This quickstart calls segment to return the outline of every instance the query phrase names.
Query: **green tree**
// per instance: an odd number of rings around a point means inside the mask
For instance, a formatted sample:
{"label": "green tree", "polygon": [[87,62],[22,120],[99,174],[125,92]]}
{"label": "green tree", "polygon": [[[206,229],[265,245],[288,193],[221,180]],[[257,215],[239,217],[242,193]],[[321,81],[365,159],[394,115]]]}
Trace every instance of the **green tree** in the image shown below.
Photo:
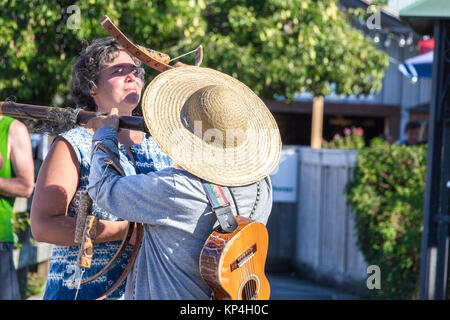
{"label": "green tree", "polygon": [[[54,103],[66,105],[72,105],[69,92],[73,61],[82,49],[82,40],[90,40],[97,37],[110,36],[99,24],[99,20],[106,14],[136,43],[164,52],[177,53],[177,44],[190,29],[189,37],[201,32],[203,28],[192,28],[200,22],[201,9],[196,1],[184,0],[142,1],[84,0],[79,1],[57,0],[0,0],[0,101],[14,95],[19,102],[48,105]],[[77,12],[72,9],[75,4],[79,10],[79,26],[72,26],[76,22]],[[149,70],[147,80],[157,73]]]}
{"label": "green tree", "polygon": [[384,71],[389,62],[386,54],[376,48],[372,41],[368,40],[357,30],[351,27],[347,19],[339,9],[336,0],[246,0],[210,0],[203,12],[207,25],[207,34],[202,37],[206,53],[206,64],[232,75],[250,86],[256,93],[265,98],[271,99],[278,96],[284,96],[287,102],[292,101],[295,93],[305,91],[314,93],[313,127],[317,127],[317,141],[316,146],[320,146],[322,128],[323,96],[331,93],[334,84],[336,94],[353,94],[357,95],[373,93],[381,88]]}
{"label": "green tree", "polygon": [[[373,43],[352,27],[337,5],[338,0],[180,0],[141,1],[83,0],[78,1],[0,0],[0,96],[2,100],[13,94],[19,101],[37,104],[51,104],[58,96],[62,99],[58,104],[70,102],[68,88],[73,60],[81,48],[81,40],[109,35],[99,24],[101,17],[106,14],[119,26],[121,30],[137,43],[175,56],[202,44],[205,49],[204,65],[228,73],[245,83],[263,98],[271,99],[283,97],[290,103],[296,92],[308,91],[315,95],[314,111],[320,111],[316,121],[321,126],[321,110],[324,96],[330,93],[334,84],[336,94],[369,94],[381,88],[384,71],[388,64],[388,56],[375,48]],[[68,19],[75,14],[67,10],[72,4],[80,8],[80,29],[69,29],[67,25]],[[149,79],[157,73],[149,72]]]}

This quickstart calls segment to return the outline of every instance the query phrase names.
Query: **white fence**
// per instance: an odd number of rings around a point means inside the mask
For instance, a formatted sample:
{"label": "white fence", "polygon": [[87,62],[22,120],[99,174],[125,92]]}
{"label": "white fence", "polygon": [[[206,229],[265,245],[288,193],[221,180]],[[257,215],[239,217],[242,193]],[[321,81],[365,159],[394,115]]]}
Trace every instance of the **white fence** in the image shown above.
{"label": "white fence", "polygon": [[314,279],[339,284],[356,283],[365,283],[367,276],[367,265],[357,245],[357,240],[353,210],[347,205],[346,186],[352,176],[357,154],[356,150],[348,150],[328,149],[314,150],[308,147],[295,147],[298,154],[297,197],[297,203],[279,203],[275,202],[268,225],[270,240],[268,258],[268,267],[272,269],[289,264],[302,274]]}
{"label": "white fence", "polygon": [[[47,261],[50,259],[53,246],[51,244],[38,242],[36,241],[30,242],[31,232],[29,228],[25,232],[25,239],[20,249],[15,249],[13,253],[13,258],[16,269],[18,270],[26,268],[31,265],[39,264]],[[36,178],[40,167],[49,150],[49,138],[47,135],[35,134],[30,134],[31,141],[32,143],[35,173],[35,178]],[[13,211],[17,213],[24,212],[30,212],[32,196],[29,198],[16,198]]]}

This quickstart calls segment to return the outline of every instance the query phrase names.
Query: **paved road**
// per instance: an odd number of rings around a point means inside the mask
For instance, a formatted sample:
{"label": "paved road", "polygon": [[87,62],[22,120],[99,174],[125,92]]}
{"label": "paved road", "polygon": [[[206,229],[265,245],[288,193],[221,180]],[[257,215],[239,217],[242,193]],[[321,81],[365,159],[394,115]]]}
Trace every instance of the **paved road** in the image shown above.
{"label": "paved road", "polygon": [[[335,289],[320,285],[285,274],[268,274],[267,276],[269,280],[271,288],[271,300],[354,300],[358,299],[357,297],[341,292]],[[37,295],[28,298],[27,300],[41,300],[43,295]]]}
{"label": "paved road", "polygon": [[267,274],[271,287],[271,300],[357,300],[359,298],[337,290],[335,289],[320,285],[291,276],[282,274]]}

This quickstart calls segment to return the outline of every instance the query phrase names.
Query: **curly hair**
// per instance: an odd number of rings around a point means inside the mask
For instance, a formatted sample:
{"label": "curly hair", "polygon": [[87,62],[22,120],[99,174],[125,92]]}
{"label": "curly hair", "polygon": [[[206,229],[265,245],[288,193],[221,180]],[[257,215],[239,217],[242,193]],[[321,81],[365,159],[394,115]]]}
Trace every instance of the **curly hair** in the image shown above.
{"label": "curly hair", "polygon": [[[83,49],[76,61],[75,61],[72,74],[72,79],[70,88],[70,92],[75,103],[78,107],[88,111],[96,111],[97,107],[95,102],[91,95],[94,94],[97,88],[100,72],[103,68],[112,63],[121,51],[125,49],[112,37],[103,38],[95,39]],[[138,68],[138,76],[144,79],[145,72],[141,65],[141,63],[137,58],[131,57]]]}

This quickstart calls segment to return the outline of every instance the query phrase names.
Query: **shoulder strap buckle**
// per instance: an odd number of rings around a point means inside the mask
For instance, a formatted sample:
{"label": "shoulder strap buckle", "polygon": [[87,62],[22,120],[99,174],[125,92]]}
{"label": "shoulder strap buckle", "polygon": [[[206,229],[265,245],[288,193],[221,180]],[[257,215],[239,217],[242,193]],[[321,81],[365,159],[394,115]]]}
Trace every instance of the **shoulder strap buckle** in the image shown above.
{"label": "shoulder strap buckle", "polygon": [[223,191],[221,186],[214,184],[209,183],[205,181],[202,181],[203,186],[207,196],[209,202],[210,202],[213,212],[214,212],[223,231],[227,233],[230,233],[236,230],[238,226],[238,223],[232,212],[230,204],[225,195]]}

